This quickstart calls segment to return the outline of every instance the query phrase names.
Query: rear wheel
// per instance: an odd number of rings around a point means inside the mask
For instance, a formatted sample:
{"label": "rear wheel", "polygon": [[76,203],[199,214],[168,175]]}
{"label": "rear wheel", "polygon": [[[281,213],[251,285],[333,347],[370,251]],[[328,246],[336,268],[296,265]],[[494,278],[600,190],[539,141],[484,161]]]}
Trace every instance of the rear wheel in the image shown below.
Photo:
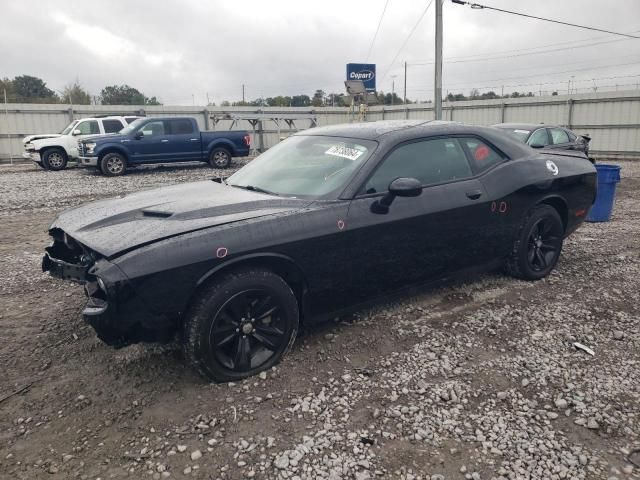
{"label": "rear wheel", "polygon": [[231,154],[227,149],[223,148],[215,148],[210,154],[209,159],[209,163],[211,167],[216,168],[226,168],[230,166],[231,160]]}
{"label": "rear wheel", "polygon": [[114,152],[106,154],[100,161],[100,169],[104,175],[111,176],[117,176],[122,175],[126,172],[127,164],[126,158],[122,155]]}
{"label": "rear wheel", "polygon": [[186,319],[184,327],[184,350],[186,359],[202,374],[212,380],[221,382],[238,380],[252,376],[275,365],[289,351],[297,335],[299,318],[297,300],[290,287],[282,278],[270,271],[261,269],[243,269],[228,274],[208,286],[195,301]]}
{"label": "rear wheel", "polygon": [[536,280],[546,277],[554,268],[559,258],[563,244],[564,228],[561,218],[556,209],[548,205],[539,205],[532,209],[522,223],[511,254],[507,262],[507,269],[510,274],[516,277],[529,280]]}
{"label": "rear wheel", "polygon": [[67,167],[68,158],[66,153],[63,149],[57,148],[52,148],[45,151],[42,155],[42,162],[43,168],[54,171],[58,171],[63,169]]}

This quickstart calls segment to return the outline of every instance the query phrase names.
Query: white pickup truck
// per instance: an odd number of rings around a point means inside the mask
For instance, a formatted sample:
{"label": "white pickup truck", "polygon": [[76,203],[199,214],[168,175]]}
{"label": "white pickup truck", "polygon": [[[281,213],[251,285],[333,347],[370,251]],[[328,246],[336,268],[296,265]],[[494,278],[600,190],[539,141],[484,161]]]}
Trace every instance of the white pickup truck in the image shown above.
{"label": "white pickup truck", "polygon": [[23,158],[31,159],[35,163],[45,169],[57,171],[66,168],[68,161],[78,159],[78,141],[92,135],[100,135],[118,132],[132,122],[141,117],[133,116],[97,116],[72,121],[60,134],[51,134],[31,135],[24,137],[23,142],[24,147]]}

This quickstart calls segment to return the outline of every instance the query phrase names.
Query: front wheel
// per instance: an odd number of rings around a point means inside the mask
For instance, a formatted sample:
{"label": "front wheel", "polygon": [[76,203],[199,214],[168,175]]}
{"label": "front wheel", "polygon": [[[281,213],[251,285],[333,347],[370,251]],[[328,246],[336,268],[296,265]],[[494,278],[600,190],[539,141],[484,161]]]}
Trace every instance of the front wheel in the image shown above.
{"label": "front wheel", "polygon": [[227,274],[204,289],[192,305],[184,324],[184,351],[186,359],[202,374],[212,380],[220,382],[235,381],[249,377],[272,367],[290,350],[298,331],[299,316],[297,299],[289,286],[281,277],[268,270],[258,269],[242,269]]}
{"label": "front wheel", "polygon": [[562,220],[556,209],[548,205],[538,205],[530,211],[523,221],[519,230],[518,235],[514,243],[512,252],[507,262],[507,269],[510,274],[516,277],[528,280],[538,280],[547,276],[554,268],[559,258],[563,244],[564,228]]}
{"label": "front wheel", "polygon": [[122,155],[118,153],[107,153],[100,161],[100,169],[104,175],[109,176],[117,176],[122,175],[126,172],[127,163],[126,158]]}
{"label": "front wheel", "polygon": [[231,162],[231,155],[229,151],[223,148],[215,148],[210,154],[209,159],[209,163],[211,167],[216,168],[228,168]]}
{"label": "front wheel", "polygon": [[68,159],[66,152],[62,149],[57,148],[53,148],[45,151],[42,155],[42,162],[43,168],[54,171],[57,171],[65,169],[67,165]]}

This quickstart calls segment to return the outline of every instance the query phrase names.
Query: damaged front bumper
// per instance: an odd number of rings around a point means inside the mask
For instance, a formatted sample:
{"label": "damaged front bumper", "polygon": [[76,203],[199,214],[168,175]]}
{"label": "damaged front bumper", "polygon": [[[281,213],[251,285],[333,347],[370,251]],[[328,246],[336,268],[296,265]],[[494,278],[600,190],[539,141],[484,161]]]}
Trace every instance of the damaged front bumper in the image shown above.
{"label": "damaged front bumper", "polygon": [[156,322],[141,297],[136,294],[129,280],[120,268],[76,241],[58,228],[51,228],[50,233],[54,240],[53,244],[47,248],[42,261],[42,270],[54,277],[84,285],[87,302],[82,312],[84,320],[93,327],[100,339],[107,344],[117,348],[144,341],[165,342],[170,341],[173,335],[173,329],[161,328],[151,328]]}

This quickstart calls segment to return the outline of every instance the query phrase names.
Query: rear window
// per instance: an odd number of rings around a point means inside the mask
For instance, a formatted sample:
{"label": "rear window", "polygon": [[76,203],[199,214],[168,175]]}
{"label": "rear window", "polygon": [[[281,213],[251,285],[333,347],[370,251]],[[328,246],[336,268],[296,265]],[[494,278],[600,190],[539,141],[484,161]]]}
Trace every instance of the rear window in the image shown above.
{"label": "rear window", "polygon": [[558,128],[551,128],[550,131],[552,139],[552,143],[555,144],[560,144],[569,143],[569,137],[566,131],[562,129]]}
{"label": "rear window", "polygon": [[194,132],[193,124],[190,120],[184,119],[178,119],[169,121],[170,129],[170,134],[190,134]]}
{"label": "rear window", "polygon": [[103,120],[103,126],[106,134],[107,133],[116,133],[120,131],[123,127],[122,123],[118,120]]}
{"label": "rear window", "polygon": [[470,154],[472,168],[475,174],[477,174],[485,171],[504,160],[504,156],[498,152],[492,147],[481,140],[477,138],[462,138],[461,141],[468,150]]}
{"label": "rear window", "polygon": [[139,118],[140,117],[125,117],[125,120],[127,124],[129,124],[133,122]]}
{"label": "rear window", "polygon": [[519,141],[525,143],[531,131],[526,129],[501,128],[503,131],[513,138]]}

